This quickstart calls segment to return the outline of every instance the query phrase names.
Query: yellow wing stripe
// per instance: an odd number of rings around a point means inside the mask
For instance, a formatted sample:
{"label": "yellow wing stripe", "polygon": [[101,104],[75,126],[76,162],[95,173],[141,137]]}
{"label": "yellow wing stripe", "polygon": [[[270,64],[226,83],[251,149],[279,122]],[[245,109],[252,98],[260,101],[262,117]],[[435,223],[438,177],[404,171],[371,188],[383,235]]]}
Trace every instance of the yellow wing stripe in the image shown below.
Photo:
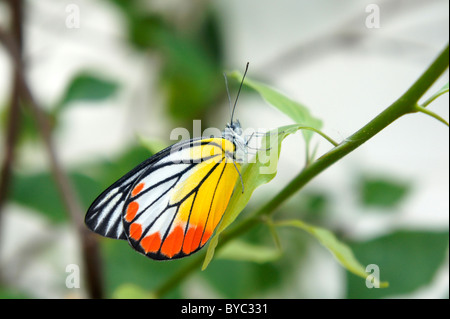
{"label": "yellow wing stripe", "polygon": [[175,197],[179,196],[183,198],[197,186],[212,169],[213,171],[203,182],[198,189],[194,200],[194,194],[190,195],[180,206],[179,210],[174,222],[174,226],[166,238],[161,248],[161,253],[169,257],[179,254],[181,250],[185,254],[189,254],[205,244],[213,233],[224,213],[234,188],[238,175],[236,168],[232,162],[224,159],[214,170],[214,163],[208,163],[201,167],[196,171],[179,187],[175,193]]}
{"label": "yellow wing stripe", "polygon": [[232,161],[227,159],[224,165],[224,171],[217,185],[217,189],[215,191],[215,196],[212,203],[210,211],[211,211],[211,215],[208,220],[207,227],[207,231],[210,231],[212,233],[217,226],[221,219],[227,207],[235,186],[236,182],[239,177],[238,173],[236,169],[241,167],[237,162],[235,167]]}
{"label": "yellow wing stripe", "polygon": [[211,160],[213,161],[216,160],[216,163],[221,160],[221,156],[226,153],[233,153],[235,149],[234,145],[231,141],[221,138],[211,138],[207,139],[202,139],[200,144],[190,148],[189,158],[193,160],[205,159],[211,157],[217,156],[217,158]]}

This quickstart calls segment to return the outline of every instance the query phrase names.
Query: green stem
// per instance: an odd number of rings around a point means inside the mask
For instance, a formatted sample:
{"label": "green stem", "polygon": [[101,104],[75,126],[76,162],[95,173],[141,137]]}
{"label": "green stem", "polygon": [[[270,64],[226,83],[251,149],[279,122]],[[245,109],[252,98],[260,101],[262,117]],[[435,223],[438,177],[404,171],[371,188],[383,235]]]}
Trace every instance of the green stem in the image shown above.
{"label": "green stem", "polygon": [[420,105],[420,106],[424,108],[426,107],[439,97],[442,95],[443,95],[449,91],[448,88],[448,82],[447,85],[447,89],[442,89],[436,94],[435,94]]}
{"label": "green stem", "polygon": [[300,130],[307,130],[312,131],[320,135],[321,136],[334,146],[336,146],[340,144],[338,143],[321,131],[312,127],[299,127]]}
{"label": "green stem", "polygon": [[449,123],[444,119],[440,116],[433,112],[429,110],[424,107],[417,105],[416,104],[415,109],[419,112],[421,112],[430,116],[445,124],[447,126],[449,126]]}
{"label": "green stem", "polygon": [[[305,168],[284,188],[274,197],[268,202],[257,210],[253,212],[249,218],[243,220],[228,230],[224,231],[216,248],[216,252],[228,242],[233,239],[244,233],[259,222],[261,217],[270,215],[283,203],[291,196],[299,190],[313,178],[339,160],[360,146],[393,122],[402,116],[411,113],[418,112],[416,106],[418,101],[447,68],[449,64],[449,46],[446,47],[429,67],[419,78],[401,97],[366,125],[341,143]],[[178,284],[187,277],[189,273],[199,268],[207,252],[201,252],[192,257],[192,261],[183,268],[156,290],[157,296],[161,296]]]}

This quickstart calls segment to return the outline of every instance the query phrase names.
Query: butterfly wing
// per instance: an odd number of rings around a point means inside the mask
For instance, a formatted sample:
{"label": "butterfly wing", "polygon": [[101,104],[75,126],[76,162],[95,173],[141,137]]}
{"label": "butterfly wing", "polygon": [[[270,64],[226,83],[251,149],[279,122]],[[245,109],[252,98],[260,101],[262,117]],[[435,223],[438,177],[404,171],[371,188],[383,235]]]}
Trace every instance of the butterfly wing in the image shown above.
{"label": "butterfly wing", "polygon": [[149,166],[163,158],[170,152],[170,148],[166,148],[148,159],[137,166],[113,184],[97,197],[95,201],[91,204],[85,217],[85,224],[93,231],[103,236],[116,239],[127,239],[124,230],[122,222],[122,213],[125,202],[130,192],[131,188],[140,175],[147,170]]}
{"label": "butterfly wing", "polygon": [[216,228],[224,213],[235,186],[238,177],[238,173],[232,158],[235,146],[231,141],[223,138],[208,138],[188,141],[188,143],[171,148],[170,153],[154,162],[134,180],[122,211],[122,219],[125,233],[131,246],[141,253],[151,258],[161,260],[179,258],[190,255],[204,246]]}

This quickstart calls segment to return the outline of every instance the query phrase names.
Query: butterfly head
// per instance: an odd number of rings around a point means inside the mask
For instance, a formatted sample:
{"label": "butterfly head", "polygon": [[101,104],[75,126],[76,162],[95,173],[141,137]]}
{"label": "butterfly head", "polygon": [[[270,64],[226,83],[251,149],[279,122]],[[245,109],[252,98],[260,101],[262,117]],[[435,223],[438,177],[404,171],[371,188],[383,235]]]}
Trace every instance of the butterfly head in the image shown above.
{"label": "butterfly head", "polygon": [[234,157],[238,162],[242,162],[245,154],[247,153],[247,145],[244,138],[242,129],[239,121],[237,120],[230,123],[232,124],[227,124],[223,133],[223,138],[224,138],[230,141],[235,145],[236,151]]}
{"label": "butterfly head", "polygon": [[233,121],[230,125],[228,122],[223,132],[223,137],[229,140],[234,142],[234,140],[241,138],[242,138],[243,132],[239,121],[237,120],[235,121]]}
{"label": "butterfly head", "polygon": [[239,120],[236,120],[231,123],[232,124],[227,124],[225,130],[229,130],[233,136],[242,136],[243,133]]}

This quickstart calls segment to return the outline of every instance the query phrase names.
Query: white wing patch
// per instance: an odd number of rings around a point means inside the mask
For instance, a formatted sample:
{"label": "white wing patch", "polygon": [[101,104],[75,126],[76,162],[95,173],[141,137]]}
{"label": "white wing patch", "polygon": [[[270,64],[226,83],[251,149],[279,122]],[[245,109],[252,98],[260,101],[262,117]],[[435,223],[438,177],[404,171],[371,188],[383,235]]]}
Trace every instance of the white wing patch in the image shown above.
{"label": "white wing patch", "polygon": [[136,180],[148,167],[146,164],[150,162],[151,158],[134,168],[134,169],[117,181],[102,193],[93,203],[88,210],[85,219],[85,224],[93,231],[103,236],[118,239],[127,239],[124,230],[122,222],[122,212],[124,208],[124,204],[133,184]]}

